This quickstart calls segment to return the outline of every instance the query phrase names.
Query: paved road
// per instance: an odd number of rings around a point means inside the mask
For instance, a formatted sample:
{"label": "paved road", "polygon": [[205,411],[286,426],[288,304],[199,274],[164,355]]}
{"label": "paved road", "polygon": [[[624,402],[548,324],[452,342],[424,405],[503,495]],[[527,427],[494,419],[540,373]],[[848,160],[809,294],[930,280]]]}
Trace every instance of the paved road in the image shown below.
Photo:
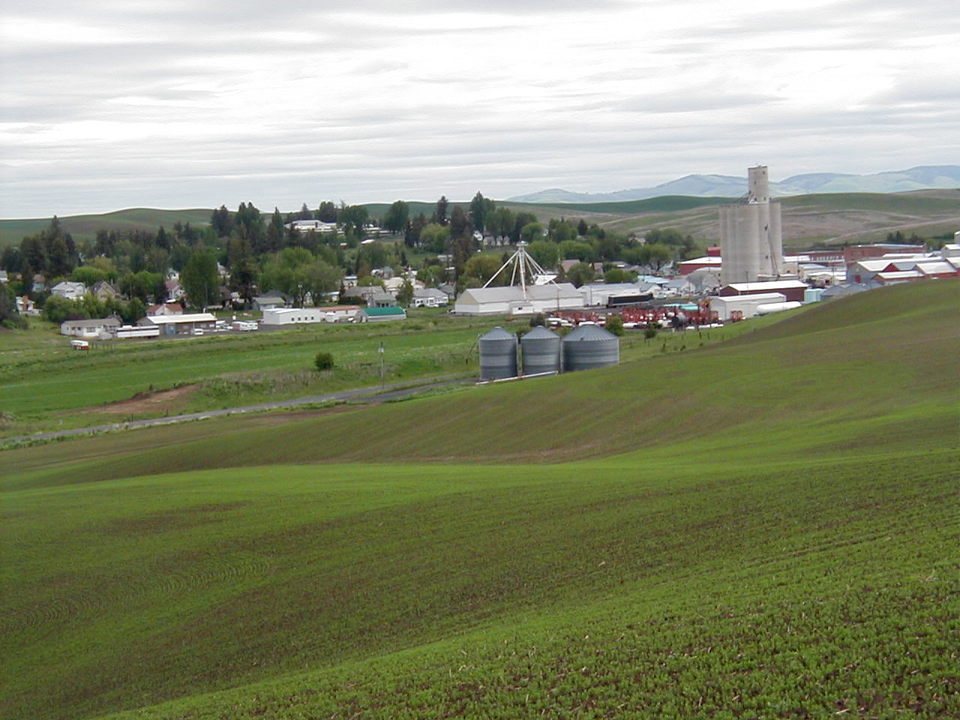
{"label": "paved road", "polygon": [[364,399],[369,402],[377,403],[409,396],[425,390],[464,384],[475,382],[472,378],[447,376],[427,383],[412,385],[408,382],[399,382],[387,384],[382,387],[368,387],[327,394],[232,408],[214,410],[178,415],[107,424],[0,439],[0,446],[31,440],[56,439],[97,433],[165,425],[225,416],[296,407],[305,405],[334,403],[357,399]]}

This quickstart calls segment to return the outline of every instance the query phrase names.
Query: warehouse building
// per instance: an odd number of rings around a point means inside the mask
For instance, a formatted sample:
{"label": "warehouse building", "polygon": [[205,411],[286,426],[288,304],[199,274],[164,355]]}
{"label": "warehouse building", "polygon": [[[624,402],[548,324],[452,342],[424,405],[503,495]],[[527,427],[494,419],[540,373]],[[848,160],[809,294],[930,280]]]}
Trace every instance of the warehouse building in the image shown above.
{"label": "warehouse building", "polygon": [[193,314],[148,316],[137,322],[139,326],[148,327],[155,326],[160,328],[159,333],[162,336],[187,335],[195,335],[202,334],[207,331],[212,331],[216,326],[216,317],[210,313],[195,313]]}
{"label": "warehouse building", "polygon": [[353,322],[358,320],[359,306],[333,306],[329,307],[309,308],[278,308],[263,310],[262,324],[266,327],[279,327],[303,324],[346,322]]}
{"label": "warehouse building", "polygon": [[759,314],[757,309],[762,305],[770,305],[788,302],[783,293],[771,292],[745,295],[723,296],[716,296],[709,298],[709,309],[717,314],[718,319],[722,322],[751,318]]}
{"label": "warehouse building", "polygon": [[723,296],[735,296],[780,293],[784,295],[786,300],[800,302],[804,301],[804,293],[809,286],[804,282],[797,280],[779,280],[775,281],[744,283],[733,283],[725,286],[719,290],[718,295]]}
{"label": "warehouse building", "polygon": [[525,290],[518,286],[477,288],[464,291],[456,301],[453,309],[456,314],[473,316],[490,315],[515,315],[545,313],[558,310],[584,308],[584,297],[571,283],[552,283],[544,285],[527,286]]}

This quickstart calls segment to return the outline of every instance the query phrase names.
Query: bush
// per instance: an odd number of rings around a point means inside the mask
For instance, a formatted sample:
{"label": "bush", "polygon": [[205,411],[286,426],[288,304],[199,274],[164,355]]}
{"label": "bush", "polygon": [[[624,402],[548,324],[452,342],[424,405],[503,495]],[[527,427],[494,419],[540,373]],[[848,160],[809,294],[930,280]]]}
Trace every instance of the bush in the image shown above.
{"label": "bush", "polygon": [[43,317],[53,323],[60,324],[67,320],[88,318],[89,314],[85,312],[82,303],[57,296],[52,296],[47,298],[43,306]]}
{"label": "bush", "polygon": [[317,353],[315,360],[315,364],[318,371],[332,370],[334,367],[334,359],[331,353],[322,351]]}
{"label": "bush", "polygon": [[624,332],[624,326],[622,316],[618,315],[612,315],[607,318],[605,326],[608,331],[618,336],[623,336]]}
{"label": "bush", "polygon": [[644,336],[646,340],[653,339],[657,334],[657,328],[649,326],[644,330]]}

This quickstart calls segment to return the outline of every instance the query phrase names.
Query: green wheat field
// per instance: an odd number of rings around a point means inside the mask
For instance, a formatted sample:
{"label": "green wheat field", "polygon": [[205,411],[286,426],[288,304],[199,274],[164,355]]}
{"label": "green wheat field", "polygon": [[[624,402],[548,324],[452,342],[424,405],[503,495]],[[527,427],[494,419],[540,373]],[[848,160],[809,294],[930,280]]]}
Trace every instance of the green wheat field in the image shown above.
{"label": "green wheat field", "polygon": [[755,326],[721,342],[629,356],[619,367],[512,383],[466,388],[379,406],[207,421],[0,451],[0,715],[4,718],[299,719],[460,718],[951,718],[960,710],[960,280],[894,286],[819,305]]}

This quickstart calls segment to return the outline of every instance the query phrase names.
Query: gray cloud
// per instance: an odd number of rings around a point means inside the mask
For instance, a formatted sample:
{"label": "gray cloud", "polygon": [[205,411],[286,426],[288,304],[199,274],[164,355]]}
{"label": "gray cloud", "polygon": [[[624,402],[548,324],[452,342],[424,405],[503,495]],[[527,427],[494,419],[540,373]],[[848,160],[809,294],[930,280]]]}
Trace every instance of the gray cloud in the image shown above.
{"label": "gray cloud", "polygon": [[[698,171],[737,174],[757,160],[767,162],[777,177],[812,170],[873,171],[958,160],[960,90],[939,38],[959,26],[948,3],[840,0],[820,9],[746,11],[740,3],[579,3],[454,0],[439,8],[422,2],[334,2],[317,9],[292,2],[102,2],[80,7],[60,0],[39,0],[28,9],[4,12],[0,105],[0,216],[41,216],[146,205],[172,207],[235,205],[241,200],[288,209],[327,198],[349,202],[470,196],[479,189],[493,198],[556,186],[599,192],[655,183]],[[716,22],[700,17],[715,10]]]}

